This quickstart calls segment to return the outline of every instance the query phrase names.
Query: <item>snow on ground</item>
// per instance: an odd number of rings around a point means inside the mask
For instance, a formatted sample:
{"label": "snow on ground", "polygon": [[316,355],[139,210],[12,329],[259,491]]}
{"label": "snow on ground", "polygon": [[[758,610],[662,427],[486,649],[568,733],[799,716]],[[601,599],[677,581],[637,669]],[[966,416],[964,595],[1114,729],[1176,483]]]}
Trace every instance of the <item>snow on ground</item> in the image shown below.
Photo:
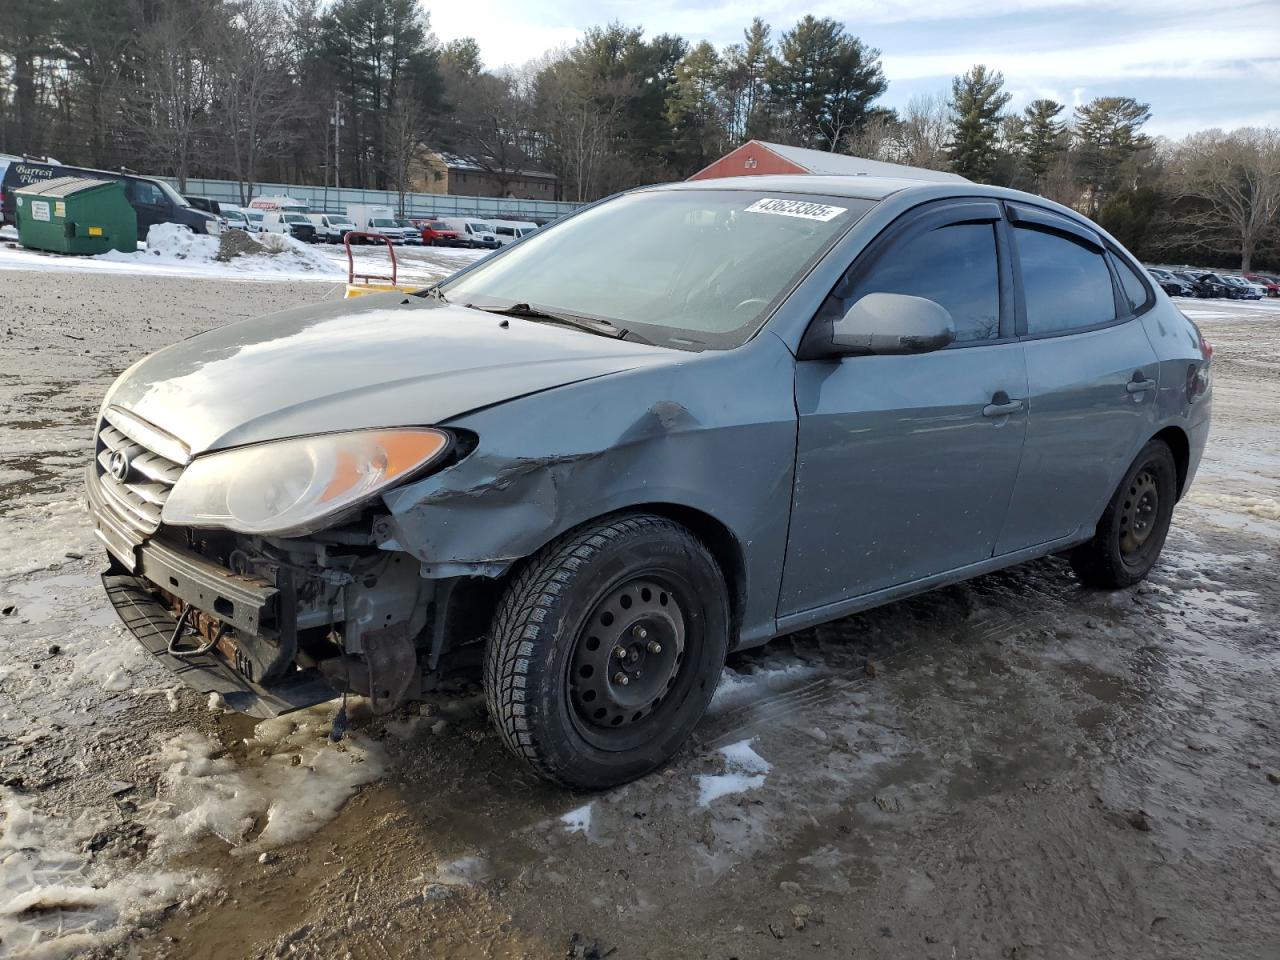
{"label": "snow on ground", "polygon": [[209,888],[209,881],[192,871],[160,869],[153,863],[122,869],[115,858],[97,855],[118,840],[107,815],[87,808],[74,818],[50,816],[39,812],[29,800],[0,787],[0,810],[5,828],[0,833],[0,951],[3,955],[38,960],[69,957],[119,941],[142,920],[180,902],[189,902]]}
{"label": "snow on ground", "polygon": [[244,744],[248,751],[244,761],[237,761],[204,734],[189,729],[163,742],[151,761],[160,774],[156,803],[144,821],[156,835],[155,846],[165,854],[183,850],[208,835],[216,836],[239,852],[256,852],[305,837],[333,818],[357,788],[380,778],[385,766],[382,753],[363,737],[354,733],[336,745],[328,740],[334,710],[326,704],[259,723]]}
{"label": "snow on ground", "polygon": [[724,757],[726,772],[718,775],[701,775],[697,778],[699,789],[698,806],[706,807],[719,798],[728,795],[758,789],[764,785],[765,776],[772,766],[752,749],[750,738],[722,747],[719,753]]}
{"label": "snow on ground", "polygon": [[1230,321],[1253,320],[1272,323],[1277,321],[1278,307],[1276,298],[1268,298],[1256,301],[1240,301],[1216,299],[1212,300],[1178,297],[1172,300],[1184,314],[1196,323],[1218,321]]}
{"label": "snow on ground", "polygon": [[[140,244],[137,253],[110,252],[96,256],[72,256],[25,249],[17,245],[17,235],[11,226],[0,229],[0,270],[28,270],[126,273],[151,276],[256,280],[346,281],[349,265],[345,248],[336,244],[305,244],[283,235],[268,234],[254,235],[253,239],[264,247],[262,253],[237,256],[223,263],[215,259],[220,245],[217,238],[193,234],[184,227],[166,224],[152,229],[148,244]],[[401,283],[430,283],[443,278],[485,256],[490,251],[455,248],[419,247],[396,247],[397,281]],[[384,244],[355,247],[352,252],[357,273],[391,275],[390,257]]]}

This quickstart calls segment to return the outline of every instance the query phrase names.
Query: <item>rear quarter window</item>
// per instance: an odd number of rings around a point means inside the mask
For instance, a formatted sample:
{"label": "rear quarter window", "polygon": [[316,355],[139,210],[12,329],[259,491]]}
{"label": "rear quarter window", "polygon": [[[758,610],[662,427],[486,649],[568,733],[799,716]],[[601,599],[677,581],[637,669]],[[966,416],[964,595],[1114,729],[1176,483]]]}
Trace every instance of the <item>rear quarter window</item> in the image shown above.
{"label": "rear quarter window", "polygon": [[1131,312],[1136,314],[1142,310],[1150,303],[1152,296],[1150,289],[1132,267],[1122,258],[1113,254],[1111,260],[1115,267],[1126,300]]}
{"label": "rear quarter window", "polygon": [[1028,335],[1035,336],[1069,332],[1109,323],[1117,319],[1115,299],[1110,271],[1101,252],[1065,234],[1030,226],[1016,225],[1013,230],[1021,270]]}

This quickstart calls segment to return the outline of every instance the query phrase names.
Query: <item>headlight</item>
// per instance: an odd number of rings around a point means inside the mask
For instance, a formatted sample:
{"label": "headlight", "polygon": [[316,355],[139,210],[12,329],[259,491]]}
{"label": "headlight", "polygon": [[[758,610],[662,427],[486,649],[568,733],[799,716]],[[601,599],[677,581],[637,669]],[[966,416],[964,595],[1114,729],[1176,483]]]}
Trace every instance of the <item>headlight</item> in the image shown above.
{"label": "headlight", "polygon": [[419,471],[442,455],[451,442],[448,434],[430,429],[360,431],[270,442],[198,457],[184,470],[165,503],[161,517],[166,524],[224,528],[247,534],[302,535],[322,528],[338,514]]}

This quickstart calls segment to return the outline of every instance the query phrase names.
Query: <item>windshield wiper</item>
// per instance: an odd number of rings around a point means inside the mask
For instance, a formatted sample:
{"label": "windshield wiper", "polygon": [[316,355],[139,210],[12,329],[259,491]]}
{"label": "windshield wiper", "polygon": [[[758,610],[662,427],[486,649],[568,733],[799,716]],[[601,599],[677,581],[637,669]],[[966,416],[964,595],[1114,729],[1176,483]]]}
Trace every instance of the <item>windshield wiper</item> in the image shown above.
{"label": "windshield wiper", "polygon": [[444,303],[449,302],[438,284],[428,288],[421,293],[422,296],[430,297]]}
{"label": "windshield wiper", "polygon": [[550,321],[605,336],[620,339],[628,336],[628,331],[617,327],[610,321],[600,318],[588,317],[534,306],[526,302],[518,302],[505,306],[483,305],[470,303],[465,306],[495,314],[513,316],[536,321]]}

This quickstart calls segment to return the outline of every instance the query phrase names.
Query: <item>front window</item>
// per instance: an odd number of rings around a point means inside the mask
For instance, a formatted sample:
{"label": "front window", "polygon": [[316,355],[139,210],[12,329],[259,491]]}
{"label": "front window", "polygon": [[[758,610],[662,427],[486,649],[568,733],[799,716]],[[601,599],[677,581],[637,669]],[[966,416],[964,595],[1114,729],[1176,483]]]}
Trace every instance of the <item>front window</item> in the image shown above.
{"label": "front window", "polygon": [[762,324],[774,303],[786,295],[803,271],[875,204],[864,199],[765,193],[755,190],[642,190],[591,208],[534,236],[441,287],[450,302],[494,307],[519,303],[604,319],[656,342],[685,349],[730,348],[745,342]]}

